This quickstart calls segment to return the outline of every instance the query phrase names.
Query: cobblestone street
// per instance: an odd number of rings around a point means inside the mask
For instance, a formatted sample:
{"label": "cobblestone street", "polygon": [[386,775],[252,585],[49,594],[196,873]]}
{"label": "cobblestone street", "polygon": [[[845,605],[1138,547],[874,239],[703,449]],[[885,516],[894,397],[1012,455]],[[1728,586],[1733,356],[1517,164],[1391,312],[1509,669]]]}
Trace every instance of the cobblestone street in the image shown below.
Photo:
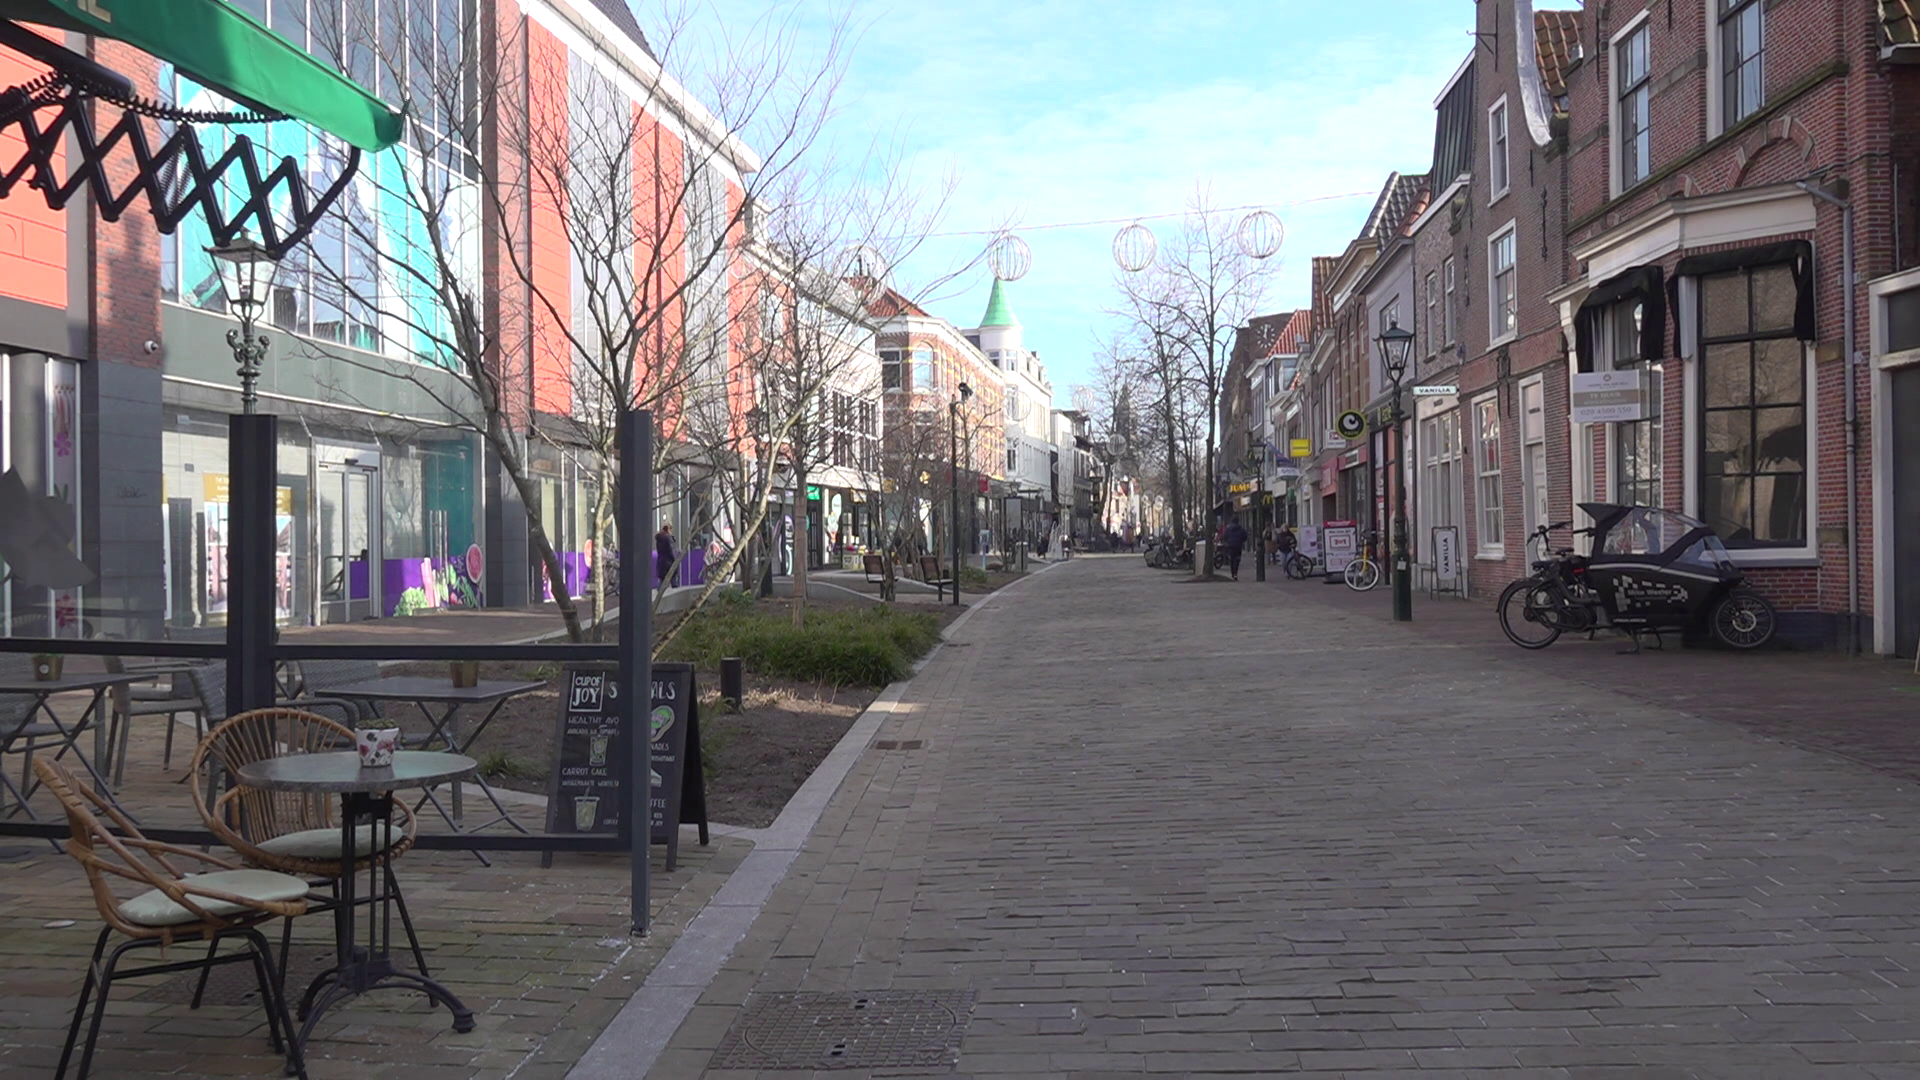
{"label": "cobblestone street", "polygon": [[[789,992],[866,994],[874,1007],[972,992],[954,1072],[971,1076],[1303,1073],[1322,1076],[1894,1077],[1920,1075],[1919,794],[1902,774],[1761,735],[1734,722],[1720,684],[1765,700],[1773,683],[1820,688],[1798,699],[1807,728],[1842,730],[1856,695],[1887,739],[1913,680],[1895,665],[1782,655],[1741,656],[1680,651],[1616,657],[1613,641],[1568,643],[1540,656],[1502,644],[1487,607],[1420,602],[1412,628],[1385,621],[1386,597],[1293,582],[1185,584],[1132,558],[1083,559],[1016,587],[973,616],[907,689],[762,914],[650,1073],[653,1077],[792,1076],[857,1061],[783,1056],[777,1033],[749,1022]],[[1868,740],[1855,757],[1897,750]],[[860,1056],[859,1038],[828,1054]]]}

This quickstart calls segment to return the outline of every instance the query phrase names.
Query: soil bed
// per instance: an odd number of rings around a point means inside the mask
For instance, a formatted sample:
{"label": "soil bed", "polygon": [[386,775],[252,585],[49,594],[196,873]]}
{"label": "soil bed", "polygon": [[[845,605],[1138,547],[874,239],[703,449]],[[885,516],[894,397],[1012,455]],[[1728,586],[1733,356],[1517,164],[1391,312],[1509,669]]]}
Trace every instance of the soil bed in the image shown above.
{"label": "soil bed", "polygon": [[[799,787],[878,694],[880,689],[860,686],[839,687],[772,678],[746,671],[746,699],[739,714],[726,711],[719,698],[717,671],[697,670],[710,820],[749,828],[769,825]],[[543,683],[543,688],[508,700],[469,751],[494,786],[545,795],[553,760],[555,727],[561,706],[560,671],[552,665],[502,661],[481,663],[482,679]],[[426,725],[413,705],[388,702],[384,711],[416,738]],[[382,674],[448,678],[446,663],[428,662],[393,666]],[[870,606],[867,600],[834,597],[809,600],[809,611],[837,611]],[[758,601],[753,610],[777,617],[791,612],[791,599],[777,598]],[[468,709],[462,723],[468,729],[484,715],[483,709]],[[950,609],[934,612],[944,624],[959,613]]]}

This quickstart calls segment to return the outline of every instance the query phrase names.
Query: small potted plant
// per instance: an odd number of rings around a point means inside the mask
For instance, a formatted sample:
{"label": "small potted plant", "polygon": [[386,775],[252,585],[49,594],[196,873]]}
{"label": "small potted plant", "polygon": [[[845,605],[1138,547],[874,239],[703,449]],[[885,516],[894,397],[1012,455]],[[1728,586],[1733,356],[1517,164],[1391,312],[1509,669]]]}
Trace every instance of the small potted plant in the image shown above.
{"label": "small potted plant", "polygon": [[51,682],[60,680],[62,676],[64,656],[57,654],[49,654],[43,653],[32,656],[34,677],[36,681]]}
{"label": "small potted plant", "polygon": [[451,661],[450,666],[452,685],[456,688],[472,688],[478,685],[479,677],[479,661]]}

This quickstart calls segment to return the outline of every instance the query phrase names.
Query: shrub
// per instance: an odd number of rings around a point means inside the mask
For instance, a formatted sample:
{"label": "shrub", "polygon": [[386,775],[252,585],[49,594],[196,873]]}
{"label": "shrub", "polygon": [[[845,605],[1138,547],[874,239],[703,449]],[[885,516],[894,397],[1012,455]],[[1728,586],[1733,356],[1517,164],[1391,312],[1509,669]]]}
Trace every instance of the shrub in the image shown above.
{"label": "shrub", "polygon": [[801,628],[793,627],[790,616],[779,612],[704,611],[696,614],[665,651],[661,659],[691,662],[703,668],[714,669],[722,657],[739,656],[750,670],[778,677],[840,685],[883,686],[908,675],[913,662],[930,651],[938,639],[938,622],[932,615],[879,606],[859,610],[810,613]]}
{"label": "shrub", "polygon": [[963,566],[960,573],[960,577],[963,587],[984,588],[988,583],[988,576],[986,571],[973,566]]}

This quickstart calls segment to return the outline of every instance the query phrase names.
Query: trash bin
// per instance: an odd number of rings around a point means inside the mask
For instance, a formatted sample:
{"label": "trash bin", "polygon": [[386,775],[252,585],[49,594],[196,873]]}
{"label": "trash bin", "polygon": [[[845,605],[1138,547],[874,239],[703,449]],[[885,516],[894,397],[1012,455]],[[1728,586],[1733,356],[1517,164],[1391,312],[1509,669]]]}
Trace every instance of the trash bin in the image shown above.
{"label": "trash bin", "polygon": [[1212,545],[1211,541],[1203,539],[1197,539],[1193,545],[1194,557],[1194,572],[1198,577],[1208,578],[1213,576]]}

